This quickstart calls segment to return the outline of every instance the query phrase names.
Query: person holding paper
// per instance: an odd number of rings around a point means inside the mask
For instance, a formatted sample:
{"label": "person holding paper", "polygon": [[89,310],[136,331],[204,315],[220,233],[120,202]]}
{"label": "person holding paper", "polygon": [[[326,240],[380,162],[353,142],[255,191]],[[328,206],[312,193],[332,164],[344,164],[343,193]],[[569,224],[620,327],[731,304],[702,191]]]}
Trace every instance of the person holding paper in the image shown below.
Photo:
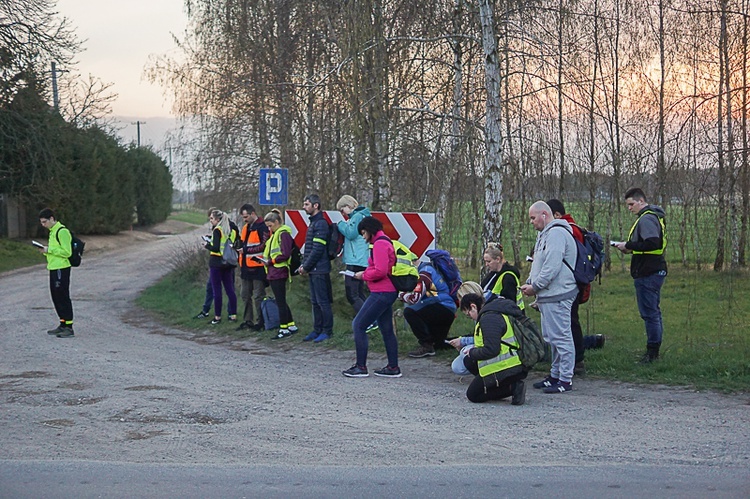
{"label": "person holding paper", "polygon": [[222,306],[222,285],[226,292],[228,300],[228,320],[236,323],[237,300],[234,281],[234,266],[224,262],[222,251],[227,240],[236,241],[238,231],[230,226],[229,215],[217,209],[212,212],[209,220],[213,228],[211,243],[206,243],[205,248],[210,251],[209,266],[214,302],[214,318],[211,322],[212,325],[220,324],[221,320]]}
{"label": "person holding paper", "polygon": [[366,330],[368,326],[377,321],[384,343],[388,360],[388,365],[373,372],[376,376],[397,378],[402,376],[398,361],[398,344],[393,325],[393,304],[397,298],[398,293],[390,278],[393,267],[396,263],[396,256],[392,241],[384,234],[382,222],[371,216],[362,219],[358,226],[358,230],[365,241],[373,246],[366,270],[355,273],[355,278],[367,282],[370,293],[352,323],[356,352],[356,362],[349,369],[342,371],[343,376],[355,378],[366,377],[370,374],[366,366],[369,342]]}
{"label": "person holding paper", "polygon": [[275,209],[264,216],[264,221],[271,234],[270,238],[266,243],[264,253],[261,261],[266,265],[267,278],[276,301],[279,312],[280,328],[274,339],[283,339],[296,333],[299,329],[295,324],[291,311],[286,300],[286,291],[287,281],[291,280],[290,260],[294,243],[291,228],[283,223],[280,212]]}
{"label": "person holding paper", "polygon": [[47,247],[42,245],[38,250],[47,258],[47,268],[50,274],[49,280],[51,297],[60,322],[57,328],[47,331],[48,335],[53,335],[59,338],[74,337],[73,322],[73,309],[70,294],[70,285],[71,265],[68,259],[72,254],[71,240],[72,236],[69,230],[57,220],[52,209],[46,208],[39,213],[40,224],[49,231],[49,238]]}
{"label": "person holding paper", "polygon": [[360,235],[358,228],[360,221],[364,218],[371,215],[370,210],[366,207],[358,204],[357,200],[349,195],[344,195],[337,202],[337,210],[346,218],[337,223],[338,232],[344,236],[343,259],[347,271],[351,271],[351,274],[344,274],[346,298],[353,308],[356,316],[367,297],[366,288],[364,281],[353,278],[354,273],[366,270],[369,251],[368,245]]}

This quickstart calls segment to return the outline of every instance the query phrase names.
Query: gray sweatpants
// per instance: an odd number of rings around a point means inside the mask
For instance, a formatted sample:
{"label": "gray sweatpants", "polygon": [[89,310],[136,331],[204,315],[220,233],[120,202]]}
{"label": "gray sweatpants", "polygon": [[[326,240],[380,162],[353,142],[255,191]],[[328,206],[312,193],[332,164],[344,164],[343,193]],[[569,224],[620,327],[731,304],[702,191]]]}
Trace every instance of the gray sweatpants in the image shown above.
{"label": "gray sweatpants", "polygon": [[544,303],[538,303],[541,316],[542,335],[551,346],[552,356],[552,362],[550,372],[550,376],[565,382],[571,382],[575,363],[575,348],[571,328],[571,308],[575,297],[556,302]]}

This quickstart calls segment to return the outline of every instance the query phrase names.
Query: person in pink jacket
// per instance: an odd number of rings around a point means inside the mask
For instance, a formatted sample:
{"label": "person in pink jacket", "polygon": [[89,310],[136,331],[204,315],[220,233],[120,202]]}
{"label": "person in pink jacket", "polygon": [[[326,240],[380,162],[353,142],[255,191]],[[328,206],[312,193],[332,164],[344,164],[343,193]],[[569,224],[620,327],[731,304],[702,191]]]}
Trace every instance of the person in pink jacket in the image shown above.
{"label": "person in pink jacket", "polygon": [[371,248],[368,266],[364,271],[356,272],[353,277],[367,282],[370,293],[352,323],[356,353],[356,364],[341,373],[348,377],[365,377],[369,375],[366,365],[368,345],[367,327],[374,322],[378,324],[385,346],[389,365],[373,372],[376,376],[391,377],[401,377],[402,373],[398,365],[398,344],[392,323],[393,305],[399,294],[389,278],[396,261],[396,257],[392,242],[384,233],[382,223],[371,215],[362,219],[358,226],[358,231]]}

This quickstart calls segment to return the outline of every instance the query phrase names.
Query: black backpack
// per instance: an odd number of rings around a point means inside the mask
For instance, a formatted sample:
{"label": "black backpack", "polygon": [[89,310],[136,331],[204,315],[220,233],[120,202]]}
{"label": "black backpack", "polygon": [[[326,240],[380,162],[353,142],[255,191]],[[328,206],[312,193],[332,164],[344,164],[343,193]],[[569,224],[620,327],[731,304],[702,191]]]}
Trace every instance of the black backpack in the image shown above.
{"label": "black backpack", "polygon": [[292,243],[292,247],[290,256],[289,261],[289,266],[290,274],[294,274],[298,270],[301,265],[302,261],[302,257],[301,252],[293,238]]}
{"label": "black backpack", "polygon": [[[78,267],[81,265],[83,252],[84,252],[85,243],[74,235],[70,230],[65,227],[71,235],[71,247],[72,253],[68,260],[72,267]],[[59,233],[59,229],[56,233],[56,237],[58,244],[60,244]]]}
{"label": "black backpack", "polygon": [[329,260],[333,260],[342,254],[344,243],[344,236],[339,231],[336,223],[330,223],[328,230],[328,236],[326,246],[327,246],[328,256]]}

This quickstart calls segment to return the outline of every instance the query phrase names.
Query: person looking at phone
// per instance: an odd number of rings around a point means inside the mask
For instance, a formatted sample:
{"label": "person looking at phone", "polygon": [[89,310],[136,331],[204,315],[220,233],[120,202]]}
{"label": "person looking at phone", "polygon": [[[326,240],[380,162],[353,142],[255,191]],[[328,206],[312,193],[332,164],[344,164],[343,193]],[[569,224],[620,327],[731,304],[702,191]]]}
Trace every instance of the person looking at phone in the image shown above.
{"label": "person looking at phone", "polygon": [[267,278],[275,298],[279,313],[280,329],[273,339],[283,339],[298,332],[298,328],[295,324],[291,311],[286,300],[286,290],[287,282],[291,280],[290,260],[294,243],[291,228],[283,223],[280,212],[275,209],[264,216],[264,222],[271,234],[266,244],[262,258],[256,257],[266,266]]}

